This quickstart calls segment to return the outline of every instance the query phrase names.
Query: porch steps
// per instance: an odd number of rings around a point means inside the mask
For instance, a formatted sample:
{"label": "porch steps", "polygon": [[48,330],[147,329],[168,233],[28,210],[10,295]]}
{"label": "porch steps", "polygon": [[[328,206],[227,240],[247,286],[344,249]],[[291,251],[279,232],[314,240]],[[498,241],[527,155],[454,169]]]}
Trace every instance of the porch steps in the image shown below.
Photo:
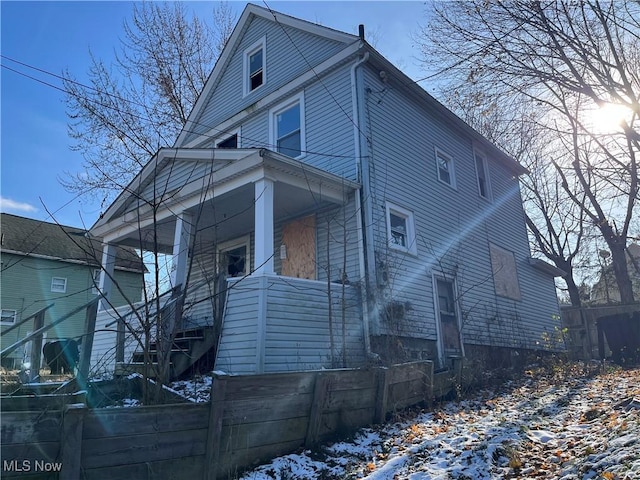
{"label": "porch steps", "polygon": [[[213,331],[213,327],[198,327],[177,332],[173,341],[172,348],[170,353],[171,373],[171,379],[175,379],[179,377],[193,366],[199,360],[207,354],[215,347],[216,339]],[[122,363],[120,366],[116,365],[116,372],[121,372],[120,375],[127,375],[135,372],[142,373],[145,357],[144,352],[137,351],[133,354],[131,363]],[[151,343],[149,353],[150,359],[153,364],[157,366],[157,344]]]}

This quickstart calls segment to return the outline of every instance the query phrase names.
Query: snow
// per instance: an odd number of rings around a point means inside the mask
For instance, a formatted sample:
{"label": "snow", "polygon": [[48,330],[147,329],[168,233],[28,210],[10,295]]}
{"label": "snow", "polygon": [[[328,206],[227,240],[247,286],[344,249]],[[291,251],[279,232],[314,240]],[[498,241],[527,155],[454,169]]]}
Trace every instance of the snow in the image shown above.
{"label": "snow", "polygon": [[362,479],[373,480],[433,480],[456,479],[465,480],[515,478],[521,479],[598,480],[640,480],[640,368],[625,370],[617,369],[593,375],[580,368],[566,366],[564,371],[552,375],[543,373],[542,369],[530,370],[521,380],[504,385],[500,391],[482,391],[467,400],[439,405],[434,411],[400,415],[385,425],[362,429],[350,440],[323,446],[314,451],[307,450],[283,456],[244,474],[242,480]]}

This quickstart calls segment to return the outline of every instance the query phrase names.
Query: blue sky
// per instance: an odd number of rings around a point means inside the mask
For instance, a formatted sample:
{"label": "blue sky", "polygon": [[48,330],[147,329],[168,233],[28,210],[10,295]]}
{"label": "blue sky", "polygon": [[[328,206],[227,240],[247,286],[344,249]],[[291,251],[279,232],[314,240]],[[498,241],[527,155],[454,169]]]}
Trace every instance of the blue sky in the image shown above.
{"label": "blue sky", "polygon": [[[132,12],[133,2],[26,2],[5,0],[0,3],[2,68],[1,75],[1,211],[52,222],[49,211],[60,224],[90,227],[100,214],[100,206],[65,191],[57,180],[68,172],[81,171],[82,160],[81,155],[70,150],[71,141],[67,135],[67,117],[65,112],[64,97],[60,80],[18,65],[4,56],[59,75],[66,69],[82,82],[90,62],[90,52],[106,61],[112,60],[123,33],[122,25]],[[412,44],[411,35],[424,20],[424,4],[420,2],[313,2],[301,1],[279,2],[267,2],[272,9],[350,33],[357,33],[358,24],[365,23],[369,40],[383,54],[415,79],[422,75],[416,59],[418,53]],[[188,2],[195,15],[203,17],[211,14],[214,2]],[[4,67],[13,68],[47,82],[53,86],[47,86],[13,72]],[[230,3],[238,18],[246,2],[234,2]]]}

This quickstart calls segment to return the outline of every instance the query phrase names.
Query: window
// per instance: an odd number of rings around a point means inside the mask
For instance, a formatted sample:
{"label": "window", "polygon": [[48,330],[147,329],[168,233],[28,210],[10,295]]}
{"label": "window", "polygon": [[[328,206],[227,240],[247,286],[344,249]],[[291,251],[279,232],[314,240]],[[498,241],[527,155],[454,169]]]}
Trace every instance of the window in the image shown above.
{"label": "window", "polygon": [[387,223],[387,229],[389,237],[389,244],[390,248],[407,252],[415,255],[417,253],[415,237],[413,213],[403,208],[387,203],[386,209]]}
{"label": "window", "polygon": [[51,287],[51,292],[60,293],[65,293],[66,291],[67,283],[67,279],[66,278],[58,277],[54,277],[52,278]]}
{"label": "window", "polygon": [[477,178],[478,190],[480,196],[487,199],[491,198],[487,161],[485,156],[476,150],[474,153],[475,159],[476,174]]}
{"label": "window", "polygon": [[261,86],[266,83],[265,54],[265,49],[266,39],[264,37],[246,50],[244,56],[244,95],[247,95]]}
{"label": "window", "polygon": [[436,159],[438,175],[438,179],[454,188],[455,188],[455,175],[453,158],[436,148]]}
{"label": "window", "polygon": [[16,310],[6,309],[2,309],[1,311],[0,320],[0,324],[10,325],[15,323],[17,315],[17,311]]}
{"label": "window", "polygon": [[491,263],[494,281],[495,291],[497,295],[515,300],[521,300],[521,294],[519,288],[518,278],[514,253],[490,243],[490,253]]}
{"label": "window", "polygon": [[92,274],[92,294],[96,295],[100,293],[99,290],[101,271],[100,269],[95,269]]}
{"label": "window", "polygon": [[233,135],[223,140],[216,144],[216,148],[223,149],[234,149],[238,148],[238,136],[237,134],[233,134]]}
{"label": "window", "polygon": [[302,157],[305,149],[305,143],[303,98],[300,94],[295,99],[272,110],[270,118],[271,128],[272,142],[277,152],[295,158]]}
{"label": "window", "polygon": [[236,277],[242,277],[246,275],[250,272],[250,236],[248,235],[237,239],[220,244],[218,248],[218,265],[219,271],[225,278]]}

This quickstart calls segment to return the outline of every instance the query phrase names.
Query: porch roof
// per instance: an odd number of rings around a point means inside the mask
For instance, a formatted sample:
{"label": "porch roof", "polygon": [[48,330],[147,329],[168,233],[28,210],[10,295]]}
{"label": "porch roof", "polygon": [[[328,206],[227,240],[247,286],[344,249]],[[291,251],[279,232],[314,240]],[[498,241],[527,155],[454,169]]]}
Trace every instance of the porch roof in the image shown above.
{"label": "porch roof", "polygon": [[260,179],[267,178],[279,184],[307,191],[321,200],[336,203],[344,203],[349,193],[360,187],[358,183],[306,164],[300,161],[266,149],[222,149],[162,148],[156,154],[107,209],[90,229],[90,234],[109,242],[130,234],[136,230],[173,217],[183,211],[217,197],[239,189]]}

